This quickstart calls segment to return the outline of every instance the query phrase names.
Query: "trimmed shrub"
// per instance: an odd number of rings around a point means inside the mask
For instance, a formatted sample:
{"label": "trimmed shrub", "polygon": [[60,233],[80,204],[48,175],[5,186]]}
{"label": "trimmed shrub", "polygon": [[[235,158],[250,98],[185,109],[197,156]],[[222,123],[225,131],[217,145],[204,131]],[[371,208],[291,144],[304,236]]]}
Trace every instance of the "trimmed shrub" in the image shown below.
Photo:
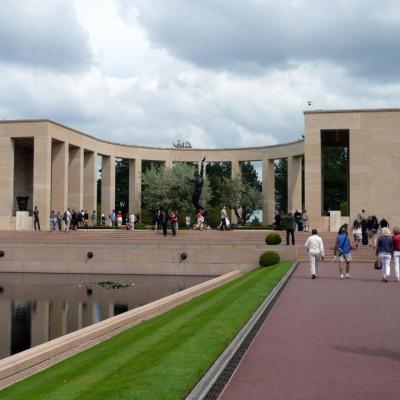
{"label": "trimmed shrub", "polygon": [[280,262],[280,255],[277,253],[273,251],[265,251],[260,257],[259,262],[261,266],[265,267],[269,266],[274,265]]}
{"label": "trimmed shrub", "polygon": [[135,229],[144,229],[146,228],[146,224],[142,223],[135,223]]}
{"label": "trimmed shrub", "polygon": [[265,239],[266,244],[269,245],[276,245],[280,244],[282,240],[281,241],[281,236],[277,233],[273,232],[273,233],[268,234]]}

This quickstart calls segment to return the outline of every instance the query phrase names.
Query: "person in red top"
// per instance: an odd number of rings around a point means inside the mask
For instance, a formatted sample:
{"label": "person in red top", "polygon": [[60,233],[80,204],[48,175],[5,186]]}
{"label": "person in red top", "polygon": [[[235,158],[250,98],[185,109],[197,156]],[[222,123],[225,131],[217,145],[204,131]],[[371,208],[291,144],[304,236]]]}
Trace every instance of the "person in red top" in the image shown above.
{"label": "person in red top", "polygon": [[178,220],[177,218],[177,214],[176,212],[172,212],[170,215],[170,219],[172,231],[173,236],[177,235],[176,234],[176,229]]}
{"label": "person in red top", "polygon": [[400,230],[398,227],[394,227],[393,232],[392,240],[393,244],[393,252],[395,271],[396,279],[399,283],[400,280],[400,276],[399,274],[400,268]]}

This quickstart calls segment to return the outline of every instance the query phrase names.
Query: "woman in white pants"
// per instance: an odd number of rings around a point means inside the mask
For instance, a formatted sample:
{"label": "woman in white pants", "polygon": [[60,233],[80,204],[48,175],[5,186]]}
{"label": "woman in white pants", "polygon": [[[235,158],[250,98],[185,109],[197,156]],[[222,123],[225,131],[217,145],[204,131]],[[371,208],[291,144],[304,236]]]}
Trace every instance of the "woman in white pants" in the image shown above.
{"label": "woman in white pants", "polygon": [[310,262],[310,273],[313,280],[318,276],[318,268],[320,260],[323,260],[324,256],[324,248],[322,239],[318,236],[316,228],[312,230],[312,235],[306,240],[305,245],[309,256]]}
{"label": "woman in white pants", "polygon": [[387,283],[390,276],[390,263],[393,252],[393,244],[389,228],[385,227],[381,229],[381,234],[378,240],[376,248],[376,255],[379,259],[382,266],[382,281]]}
{"label": "woman in white pants", "polygon": [[393,253],[395,272],[396,279],[399,283],[400,279],[400,230],[398,227],[394,227],[393,230],[392,243],[393,241]]}

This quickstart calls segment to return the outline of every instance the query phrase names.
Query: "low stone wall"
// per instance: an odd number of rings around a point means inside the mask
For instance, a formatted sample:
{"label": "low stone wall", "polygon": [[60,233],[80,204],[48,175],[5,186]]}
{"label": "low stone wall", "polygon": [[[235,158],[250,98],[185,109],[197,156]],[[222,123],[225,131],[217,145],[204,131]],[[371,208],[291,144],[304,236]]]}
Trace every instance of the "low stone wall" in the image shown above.
{"label": "low stone wall", "polygon": [[[0,387],[3,380],[26,370],[24,377],[38,371],[34,370],[29,371],[27,370],[38,364],[45,363],[42,369],[46,368],[68,356],[61,356],[67,352],[69,357],[71,354],[71,349],[76,349],[75,353],[99,343],[99,337],[103,340],[107,339],[122,331],[163,313],[197,296],[232,280],[240,276],[243,272],[236,270],[224,275],[179,292],[105,320],[24,351],[15,355],[6,358],[0,361]],[[57,356],[57,360],[53,358]]]}
{"label": "low stone wall", "polygon": [[[267,250],[277,251],[281,257],[281,261],[297,260],[298,246],[288,246],[284,245],[272,246],[249,244],[245,245],[231,244],[174,245],[140,244],[131,245],[119,244],[69,244],[65,243],[51,244],[36,243],[20,245],[16,243],[0,243],[1,248],[5,253],[4,257],[0,258],[0,272],[64,273],[129,274],[175,275],[197,275],[218,276],[234,270],[248,271],[257,267],[260,255]],[[93,257],[88,259],[88,252],[93,252]],[[184,252],[186,257],[183,261],[181,257]]]}

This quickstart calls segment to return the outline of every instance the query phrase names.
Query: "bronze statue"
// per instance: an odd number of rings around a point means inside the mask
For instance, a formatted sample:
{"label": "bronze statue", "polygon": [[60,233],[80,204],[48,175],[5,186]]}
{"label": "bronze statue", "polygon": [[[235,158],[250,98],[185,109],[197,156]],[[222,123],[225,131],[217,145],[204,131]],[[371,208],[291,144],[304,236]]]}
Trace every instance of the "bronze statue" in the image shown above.
{"label": "bronze statue", "polygon": [[194,176],[194,177],[190,180],[194,182],[194,190],[192,194],[192,202],[197,212],[199,209],[204,210],[204,209],[200,203],[200,198],[204,181],[203,175],[204,171],[204,163],[206,159],[206,157],[204,157],[201,162],[200,174],[197,169],[196,171],[195,169]]}

